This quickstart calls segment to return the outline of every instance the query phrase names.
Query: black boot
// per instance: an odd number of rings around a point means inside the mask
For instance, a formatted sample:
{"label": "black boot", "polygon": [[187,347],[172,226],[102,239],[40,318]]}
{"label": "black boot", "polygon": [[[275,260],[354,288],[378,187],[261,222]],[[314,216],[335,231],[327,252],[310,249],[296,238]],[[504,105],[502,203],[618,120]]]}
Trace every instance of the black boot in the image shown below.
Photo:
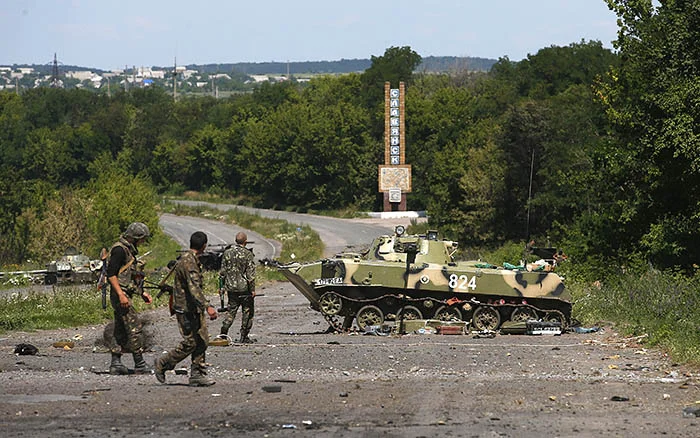
{"label": "black boot", "polygon": [[149,374],[153,371],[151,367],[147,364],[143,357],[142,353],[133,353],[134,363],[135,363],[134,372],[136,374]]}
{"label": "black boot", "polygon": [[189,379],[189,386],[199,386],[204,387],[214,385],[216,382],[208,378],[204,369],[201,365],[198,365],[193,363],[191,367],[191,371]]}
{"label": "black boot", "polygon": [[111,363],[109,369],[109,375],[127,375],[129,372],[126,366],[121,363],[121,354],[117,353],[111,353]]}
{"label": "black boot", "polygon": [[166,356],[164,355],[155,360],[154,365],[154,372],[157,379],[160,383],[165,383],[165,371],[172,369],[165,360]]}
{"label": "black boot", "polygon": [[257,340],[252,339],[248,336],[248,332],[246,331],[241,331],[240,335],[240,339],[238,341],[239,343],[248,344],[256,342]]}

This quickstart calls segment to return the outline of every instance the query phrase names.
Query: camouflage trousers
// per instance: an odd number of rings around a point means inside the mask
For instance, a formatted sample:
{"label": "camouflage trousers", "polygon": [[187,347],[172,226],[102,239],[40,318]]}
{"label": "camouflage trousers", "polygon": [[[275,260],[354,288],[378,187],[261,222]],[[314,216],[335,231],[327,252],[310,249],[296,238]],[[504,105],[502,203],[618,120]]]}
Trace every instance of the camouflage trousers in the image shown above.
{"label": "camouflage trousers", "polygon": [[186,358],[191,355],[192,369],[202,371],[205,367],[205,354],[207,349],[209,337],[207,329],[206,317],[204,313],[200,312],[196,313],[190,312],[176,314],[179,329],[183,339],[178,346],[171,350],[161,357],[161,362],[166,370],[174,369],[177,364]]}
{"label": "camouflage trousers", "polygon": [[228,292],[228,311],[224,317],[221,329],[221,334],[227,334],[234,321],[237,312],[240,306],[242,312],[241,331],[240,333],[242,338],[246,337],[253,325],[254,309],[254,297],[247,293]]}
{"label": "camouflage trousers", "polygon": [[110,293],[110,301],[114,311],[114,329],[113,334],[116,344],[111,347],[111,352],[116,354],[129,353],[143,353],[143,343],[142,334],[143,326],[130,298],[128,309],[122,308],[116,293]]}

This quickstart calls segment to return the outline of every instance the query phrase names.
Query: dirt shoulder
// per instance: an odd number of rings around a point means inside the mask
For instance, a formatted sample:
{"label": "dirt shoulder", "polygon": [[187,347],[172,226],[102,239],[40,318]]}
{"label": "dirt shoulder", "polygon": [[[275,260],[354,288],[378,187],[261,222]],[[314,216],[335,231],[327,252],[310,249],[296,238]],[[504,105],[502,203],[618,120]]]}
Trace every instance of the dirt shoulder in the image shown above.
{"label": "dirt shoulder", "polygon": [[[402,337],[323,333],[327,326],[320,314],[308,309],[306,300],[288,283],[271,283],[259,291],[253,334],[258,343],[209,348],[207,356],[215,386],[204,388],[186,387],[187,376],[168,372],[166,385],[159,384],[153,376],[111,376],[105,373],[110,357],[102,346],[104,326],[28,333],[14,332],[0,336],[0,425],[4,436],[217,436],[228,435],[258,437],[309,436],[357,437],[370,436],[404,437],[435,436],[699,436],[700,418],[683,416],[684,408],[700,407],[699,371],[675,365],[659,351],[646,349],[634,339],[623,339],[609,328],[596,333],[555,336],[514,335],[480,339],[467,335],[407,335]],[[165,309],[145,312],[150,349],[146,355],[151,362],[164,349],[174,347],[179,340],[178,328]],[[29,343],[39,348],[39,356],[18,356],[13,353],[16,344]],[[69,349],[52,348],[52,342],[72,338],[76,347]],[[217,334],[221,321],[211,322],[210,333]]]}

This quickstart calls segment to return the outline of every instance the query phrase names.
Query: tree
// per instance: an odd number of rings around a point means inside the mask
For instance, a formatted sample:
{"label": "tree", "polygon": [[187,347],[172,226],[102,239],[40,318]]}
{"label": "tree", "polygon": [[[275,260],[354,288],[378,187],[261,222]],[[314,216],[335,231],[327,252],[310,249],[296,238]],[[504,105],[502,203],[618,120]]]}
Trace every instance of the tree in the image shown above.
{"label": "tree", "polygon": [[[610,152],[604,168],[611,186],[615,188],[614,201],[621,206],[624,213],[614,224],[614,237],[631,236],[646,257],[660,267],[687,266],[700,261],[700,230],[695,224],[700,213],[700,137],[700,48],[697,44],[700,34],[700,9],[695,1],[667,1],[657,4],[651,0],[607,0],[609,6],[619,17],[620,28],[614,45],[619,50],[621,62],[609,77],[609,81],[599,88],[599,98],[605,104],[619,142]],[[632,252],[638,248],[628,246],[627,251]]]}
{"label": "tree", "polygon": [[391,47],[386,49],[383,56],[371,56],[372,65],[362,74],[362,94],[368,108],[375,108],[381,103],[383,103],[384,89],[384,83],[388,81],[394,87],[398,87],[399,82],[403,81],[409,83],[413,77],[413,73],[415,69],[421,62],[422,58],[408,46],[402,47]]}

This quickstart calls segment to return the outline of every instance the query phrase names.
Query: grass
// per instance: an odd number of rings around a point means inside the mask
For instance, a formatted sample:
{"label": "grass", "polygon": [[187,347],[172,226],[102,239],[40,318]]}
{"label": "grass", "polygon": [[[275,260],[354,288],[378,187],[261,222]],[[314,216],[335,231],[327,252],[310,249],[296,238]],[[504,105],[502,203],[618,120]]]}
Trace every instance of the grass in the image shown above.
{"label": "grass", "polygon": [[31,293],[27,295],[15,294],[0,298],[0,333],[12,330],[28,330],[51,329],[89,324],[99,324],[111,317],[111,307],[104,311],[101,306],[101,300],[95,288],[61,287],[53,289],[53,293]]}
{"label": "grass", "polygon": [[568,285],[574,298],[574,316],[584,324],[595,325],[604,321],[611,322],[624,333],[631,335],[648,335],[648,345],[662,348],[675,360],[685,363],[700,364],[700,279],[686,277],[670,272],[662,272],[651,269],[641,274],[627,274],[605,284],[595,283],[591,284],[577,282]]}

